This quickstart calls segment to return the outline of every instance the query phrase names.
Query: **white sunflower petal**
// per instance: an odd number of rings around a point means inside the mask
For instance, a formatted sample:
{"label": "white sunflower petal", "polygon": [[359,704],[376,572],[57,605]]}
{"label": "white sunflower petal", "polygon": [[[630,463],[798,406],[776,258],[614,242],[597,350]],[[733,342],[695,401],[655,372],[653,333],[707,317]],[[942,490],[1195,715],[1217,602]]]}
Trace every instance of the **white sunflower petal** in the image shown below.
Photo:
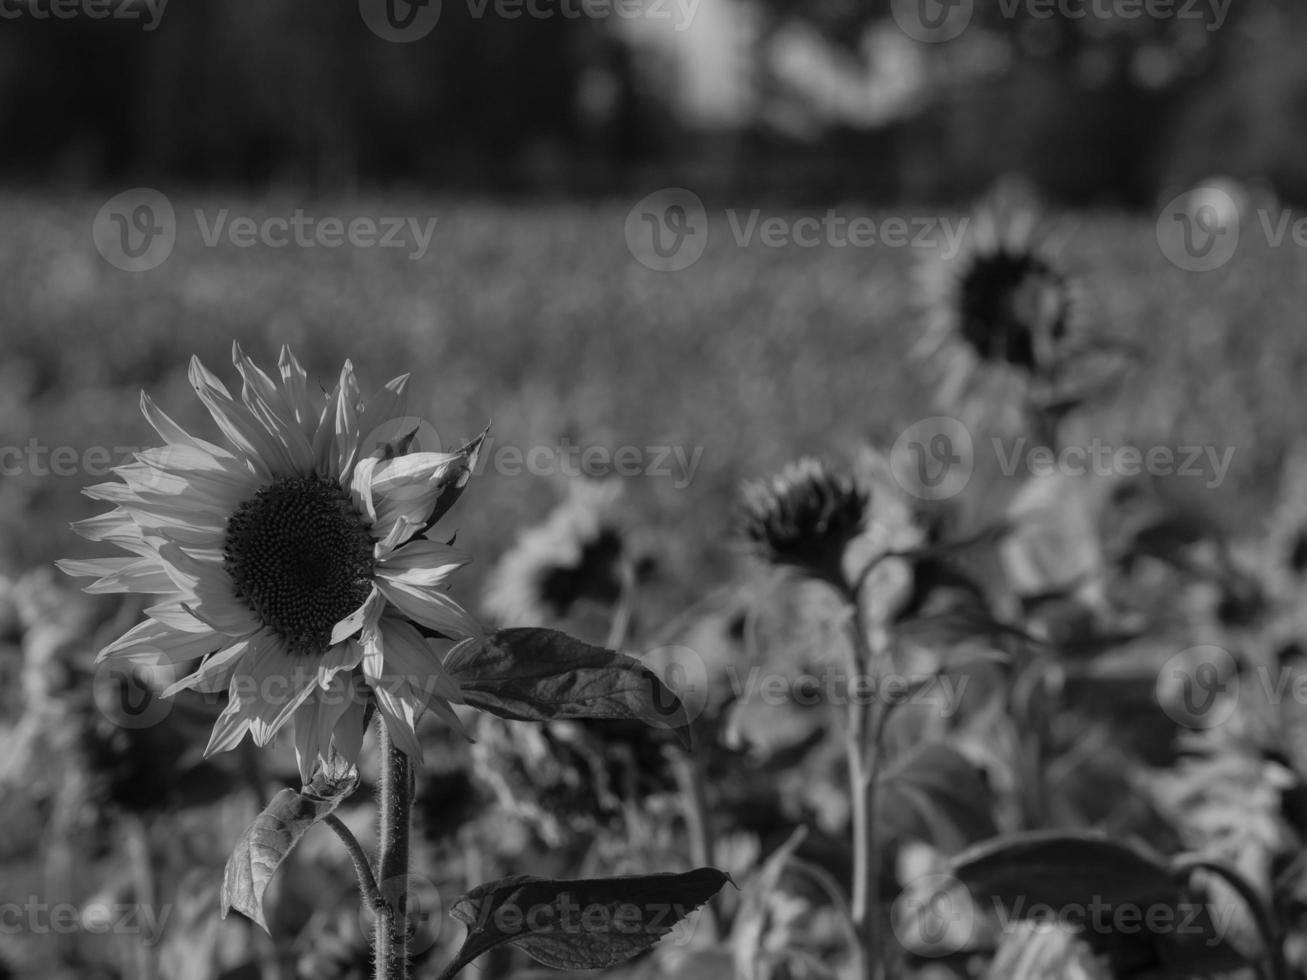
{"label": "white sunflower petal", "polygon": [[202,633],[179,631],[154,619],[147,619],[101,650],[96,659],[97,664],[109,661],[127,661],[145,663],[186,663],[211,653],[220,647],[224,639],[206,630]]}
{"label": "white sunflower petal", "polygon": [[417,539],[410,541],[398,550],[385,556],[378,564],[376,572],[378,576],[396,582],[419,587],[430,587],[442,584],[459,568],[471,561],[471,556],[449,545],[425,539]]}
{"label": "white sunflower petal", "polygon": [[378,587],[389,601],[411,620],[437,630],[451,638],[470,636],[481,637],[485,631],[466,610],[447,594],[434,588],[419,587],[378,577],[376,581]]}
{"label": "white sunflower petal", "polygon": [[241,659],[249,653],[252,647],[251,641],[247,639],[235,642],[215,652],[204,659],[194,672],[178,680],[163,691],[162,697],[170,697],[185,689],[191,689],[204,693],[216,693],[228,687],[233,673],[239,664]]}

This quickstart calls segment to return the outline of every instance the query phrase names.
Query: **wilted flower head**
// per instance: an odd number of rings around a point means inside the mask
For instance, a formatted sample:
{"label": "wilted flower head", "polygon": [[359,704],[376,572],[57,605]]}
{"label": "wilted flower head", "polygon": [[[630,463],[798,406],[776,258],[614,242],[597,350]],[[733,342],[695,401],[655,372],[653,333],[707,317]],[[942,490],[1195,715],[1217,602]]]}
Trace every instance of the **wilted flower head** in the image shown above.
{"label": "wilted flower head", "polygon": [[[195,668],[163,692],[165,697],[188,687],[208,694],[228,690],[230,700],[215,726],[205,754],[231,749],[248,733],[262,746],[292,718],[301,772],[307,784],[315,763],[334,749],[351,762],[358,758],[368,700],[374,702],[396,744],[415,757],[422,751],[415,735],[416,718],[427,709],[458,725],[450,704],[462,696],[442,667],[441,655],[463,638],[480,636],[480,626],[445,590],[447,580],[469,557],[425,534],[466,484],[480,439],[456,453],[409,452],[411,433],[394,431],[403,417],[407,376],[394,379],[369,400],[362,398],[349,361],[331,393],[316,391],[293,353],[283,348],[276,382],[235,347],[232,359],[244,383],[239,400],[194,357],[189,379],[231,448],[192,436],[142,394],[142,411],[166,444],[137,454],[137,462],[116,468],[120,481],[87,488],[87,495],[114,505],[114,510],[73,526],[86,538],[118,545],[133,557],[62,561],[64,572],[97,579],[86,591],[140,593],[155,597],[146,620],[102,651],[99,660]],[[429,641],[413,623],[440,635]]]}
{"label": "wilted flower head", "polygon": [[964,248],[950,258],[934,255],[924,269],[924,297],[928,313],[925,334],[917,353],[935,363],[940,376],[939,400],[943,409],[960,412],[966,421],[982,422],[997,412],[1010,418],[1028,392],[1054,383],[1072,330],[1075,307],[1075,283],[1058,265],[1034,208],[1002,192],[971,216]]}
{"label": "wilted flower head", "polygon": [[739,524],[740,535],[766,560],[774,565],[791,567],[841,587],[847,586],[842,562],[849,544],[862,532],[868,517],[871,493],[851,475],[837,472],[824,463],[810,457],[787,464],[777,476],[747,484],[743,487]]}
{"label": "wilted flower head", "polygon": [[616,508],[624,485],[616,480],[575,479],[568,482],[566,497],[543,521],[522,531],[512,548],[506,552],[489,576],[484,605],[486,613],[505,626],[538,625],[556,621],[566,615],[576,602],[587,599],[608,603],[617,600],[622,591],[621,570],[627,548]]}

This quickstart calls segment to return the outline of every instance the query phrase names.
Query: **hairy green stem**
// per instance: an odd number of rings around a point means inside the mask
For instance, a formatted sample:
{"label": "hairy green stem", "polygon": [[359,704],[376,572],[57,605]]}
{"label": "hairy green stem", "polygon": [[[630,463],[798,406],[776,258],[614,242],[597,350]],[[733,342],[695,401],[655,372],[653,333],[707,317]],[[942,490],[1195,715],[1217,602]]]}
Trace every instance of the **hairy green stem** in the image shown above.
{"label": "hairy green stem", "polygon": [[849,599],[852,613],[848,618],[851,668],[846,748],[851,797],[854,863],[851,913],[855,932],[859,940],[859,976],[874,980],[881,975],[882,963],[878,934],[880,909],[877,874],[881,862],[876,832],[876,804],[882,734],[884,730],[885,706],[875,702],[868,704],[860,677],[876,668],[874,652],[867,634],[867,625],[860,603],[855,592]]}
{"label": "hairy green stem", "polygon": [[380,899],[377,905],[374,957],[375,980],[409,980],[407,930],[407,879],[409,867],[409,844],[411,817],[412,777],[408,756],[392,742],[383,719],[379,719],[381,774],[379,789],[380,851],[378,864]]}

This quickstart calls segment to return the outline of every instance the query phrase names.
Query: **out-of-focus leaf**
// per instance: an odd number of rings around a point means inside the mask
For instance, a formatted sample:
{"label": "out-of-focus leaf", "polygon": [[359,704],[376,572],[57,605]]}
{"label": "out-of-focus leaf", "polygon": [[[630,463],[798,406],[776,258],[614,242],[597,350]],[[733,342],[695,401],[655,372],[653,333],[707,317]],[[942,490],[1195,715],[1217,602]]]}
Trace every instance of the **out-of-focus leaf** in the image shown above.
{"label": "out-of-focus leaf", "polygon": [[221,913],[224,918],[234,908],[268,931],[263,909],[263,896],[269,882],[277,869],[308,829],[331,814],[358,787],[359,775],[356,767],[339,764],[320,771],[309,786],[297,791],[286,789],[279,792],[240,838],[225,867],[221,897]]}
{"label": "out-of-focus leaf", "polygon": [[481,885],[460,899],[451,910],[452,915],[468,926],[468,936],[454,963],[441,976],[450,977],[486,951],[505,944],[516,945],[539,963],[559,970],[606,969],[627,960],[655,944],[681,920],[712,898],[730,878],[724,872],[707,867],[680,874],[663,874],[569,881],[516,876]]}
{"label": "out-of-focus leaf", "polygon": [[1190,895],[1161,857],[1091,833],[1040,831],[1005,836],[978,845],[955,857],[949,866],[952,877],[966,887],[973,902],[987,902],[1009,920],[1055,916],[1076,926],[1095,951],[1109,956],[1116,975],[1131,975],[1142,970],[1161,970],[1163,976],[1176,978],[1224,972],[1241,966],[1248,960],[1225,939],[1212,918],[1210,907]]}
{"label": "out-of-focus leaf", "polygon": [[500,629],[481,642],[474,639],[464,641],[451,651],[444,666],[460,687],[468,704],[512,720],[541,721],[572,719],[632,719],[672,731],[685,746],[690,748],[689,719],[679,699],[652,672],[636,660],[608,649],[587,644],[556,630],[529,628]]}
{"label": "out-of-focus leaf", "polygon": [[984,778],[974,764],[954,748],[942,742],[931,742],[910,753],[882,775],[877,815],[881,833],[887,838],[915,838],[929,843],[945,854],[955,853],[974,843],[994,837],[998,832],[993,813],[992,794]]}

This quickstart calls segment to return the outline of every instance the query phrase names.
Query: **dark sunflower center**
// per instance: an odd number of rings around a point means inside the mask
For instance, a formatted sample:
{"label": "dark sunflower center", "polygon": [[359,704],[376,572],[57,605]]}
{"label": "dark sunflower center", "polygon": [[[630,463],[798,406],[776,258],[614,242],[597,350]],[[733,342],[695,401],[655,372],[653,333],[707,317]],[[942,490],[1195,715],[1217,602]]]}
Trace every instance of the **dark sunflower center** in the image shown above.
{"label": "dark sunflower center", "polygon": [[227,523],[223,561],[239,596],[265,625],[285,638],[292,652],[305,654],[326,652],[334,625],[359,607],[368,596],[374,563],[373,544],[367,523],[355,509],[347,492],[331,481],[312,476],[283,478],[265,487],[239,507]]}
{"label": "dark sunflower center", "polygon": [[1055,335],[1060,331],[1062,281],[1053,269],[1037,257],[1020,253],[1000,252],[976,262],[964,277],[962,285],[963,336],[981,356],[992,361],[1003,361],[1031,371],[1038,366],[1034,334],[1041,325],[1047,307],[1053,305],[1053,322],[1049,325]]}

